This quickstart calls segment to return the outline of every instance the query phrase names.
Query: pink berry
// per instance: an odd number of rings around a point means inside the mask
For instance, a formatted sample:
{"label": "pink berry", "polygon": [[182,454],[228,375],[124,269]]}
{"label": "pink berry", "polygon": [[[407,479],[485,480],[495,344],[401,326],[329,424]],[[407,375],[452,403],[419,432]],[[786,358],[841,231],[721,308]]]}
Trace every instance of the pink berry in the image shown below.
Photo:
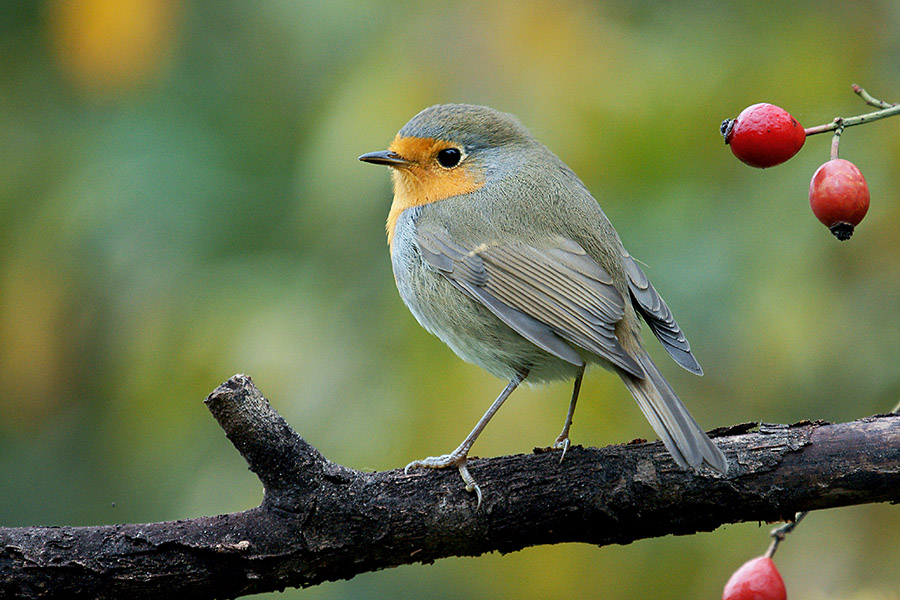
{"label": "pink berry", "polygon": [[809,190],[809,199],[811,208],[816,217],[831,230],[839,240],[846,240],[851,237],[855,226],[859,224],[867,212],[870,199],[867,183],[859,170],[852,162],[842,159],[832,159],[820,166],[811,179]]}
{"label": "pink berry", "polygon": [[736,119],[727,119],[722,123],[721,132],[735,156],[748,165],[760,168],[766,168],[785,162],[796,154],[804,144],[806,135],[804,129],[790,114],[780,107],[766,103],[760,103],[745,108]]}
{"label": "pink berry", "polygon": [[783,580],[774,563],[770,557],[762,556],[748,561],[737,570],[726,583],[723,593],[723,600],[786,600],[787,596]]}

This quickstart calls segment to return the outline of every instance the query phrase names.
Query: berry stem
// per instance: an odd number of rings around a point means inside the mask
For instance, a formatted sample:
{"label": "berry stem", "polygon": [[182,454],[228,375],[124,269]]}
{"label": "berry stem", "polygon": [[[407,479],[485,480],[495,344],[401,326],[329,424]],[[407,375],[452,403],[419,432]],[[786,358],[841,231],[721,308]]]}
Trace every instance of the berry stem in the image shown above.
{"label": "berry stem", "polygon": [[880,108],[880,110],[864,114],[846,118],[838,117],[829,123],[804,129],[806,136],[822,133],[865,123],[900,114],[900,104],[893,104],[875,99],[865,89],[854,83],[851,89],[864,100],[868,104]]}
{"label": "berry stem", "polygon": [[787,534],[791,533],[803,518],[807,515],[809,511],[805,511],[796,513],[794,520],[772,530],[769,535],[773,537],[773,540],[766,552],[764,556],[771,558],[776,551],[778,546],[785,538]]}
{"label": "berry stem", "polygon": [[839,158],[839,146],[841,134],[843,133],[844,128],[843,124],[839,124],[835,132],[832,140],[830,158],[834,160]]}

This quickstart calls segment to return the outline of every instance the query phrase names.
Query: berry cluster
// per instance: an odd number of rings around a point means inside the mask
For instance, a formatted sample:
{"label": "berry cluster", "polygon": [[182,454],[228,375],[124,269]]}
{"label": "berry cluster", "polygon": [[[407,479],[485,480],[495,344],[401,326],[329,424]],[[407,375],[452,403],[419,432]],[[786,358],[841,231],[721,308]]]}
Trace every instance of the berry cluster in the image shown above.
{"label": "berry cluster", "polygon": [[[867,182],[855,164],[838,156],[840,138],[846,127],[900,114],[900,105],[883,102],[872,97],[855,83],[852,88],[866,103],[880,109],[873,112],[848,118],[836,118],[833,122],[805,129],[785,109],[766,103],[755,104],[745,109],[734,119],[726,119],[721,126],[721,133],[735,156],[748,165],[759,168],[767,168],[783,163],[795,155],[803,146],[807,137],[818,133],[833,132],[830,159],[816,170],[809,184],[809,202],[814,215],[840,240],[847,240],[867,213],[870,199]],[[797,513],[793,521],[773,530],[770,534],[774,539],[766,553],[743,564],[729,579],[724,589],[723,600],[787,600],[786,590],[783,580],[772,559],[779,544],[807,513]]]}
{"label": "berry cluster", "polygon": [[748,165],[759,168],[767,168],[783,163],[795,155],[803,146],[807,136],[830,131],[834,132],[830,160],[818,167],[809,185],[809,203],[814,214],[840,240],[847,240],[864,217],[869,207],[869,192],[867,184],[859,169],[852,162],[838,158],[838,147],[841,134],[846,127],[900,114],[900,105],[886,103],[873,98],[859,86],[854,85],[853,90],[869,104],[878,107],[878,111],[849,118],[837,118],[832,123],[805,129],[784,109],[768,103],[755,104],[746,108],[734,119],[726,119],[721,126],[721,133],[735,156]]}

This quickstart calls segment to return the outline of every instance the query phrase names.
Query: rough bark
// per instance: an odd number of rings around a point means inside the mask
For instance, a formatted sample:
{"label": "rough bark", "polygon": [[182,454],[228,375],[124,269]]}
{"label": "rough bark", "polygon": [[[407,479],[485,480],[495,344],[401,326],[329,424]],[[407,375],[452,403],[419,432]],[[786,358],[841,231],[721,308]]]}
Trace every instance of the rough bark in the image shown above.
{"label": "rough bark", "polygon": [[842,424],[804,422],[791,425],[741,425],[712,433],[730,460],[728,476],[679,471],[660,443],[634,443],[597,449],[572,447],[560,465],[558,452],[536,449],[532,454],[470,460],[470,469],[484,491],[484,504],[477,510],[474,496],[464,491],[456,470],[363,473],[330,462],[285,423],[248,378],[237,374],[207,397],[208,408],[266,488],[261,506],[245,512],[173,522],[85,527],[0,528],[0,598],[221,598],[321,583],[392,566],[495,551],[510,552],[533,545],[558,543],[623,544],[642,538],[710,531],[725,523],[786,520],[801,511],[865,503],[900,500],[900,415],[882,415]]}

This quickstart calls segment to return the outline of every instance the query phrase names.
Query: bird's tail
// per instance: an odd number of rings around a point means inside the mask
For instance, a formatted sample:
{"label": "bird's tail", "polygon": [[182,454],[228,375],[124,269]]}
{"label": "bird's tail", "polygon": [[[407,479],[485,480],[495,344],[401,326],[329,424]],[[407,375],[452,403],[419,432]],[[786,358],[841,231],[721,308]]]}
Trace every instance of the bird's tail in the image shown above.
{"label": "bird's tail", "polygon": [[728,469],[728,463],[723,453],[709,438],[696,422],[646,353],[637,358],[647,374],[642,380],[620,370],[622,379],[653,428],[673,457],[677,464],[683,468],[697,468],[704,462],[714,470],[724,475]]}

